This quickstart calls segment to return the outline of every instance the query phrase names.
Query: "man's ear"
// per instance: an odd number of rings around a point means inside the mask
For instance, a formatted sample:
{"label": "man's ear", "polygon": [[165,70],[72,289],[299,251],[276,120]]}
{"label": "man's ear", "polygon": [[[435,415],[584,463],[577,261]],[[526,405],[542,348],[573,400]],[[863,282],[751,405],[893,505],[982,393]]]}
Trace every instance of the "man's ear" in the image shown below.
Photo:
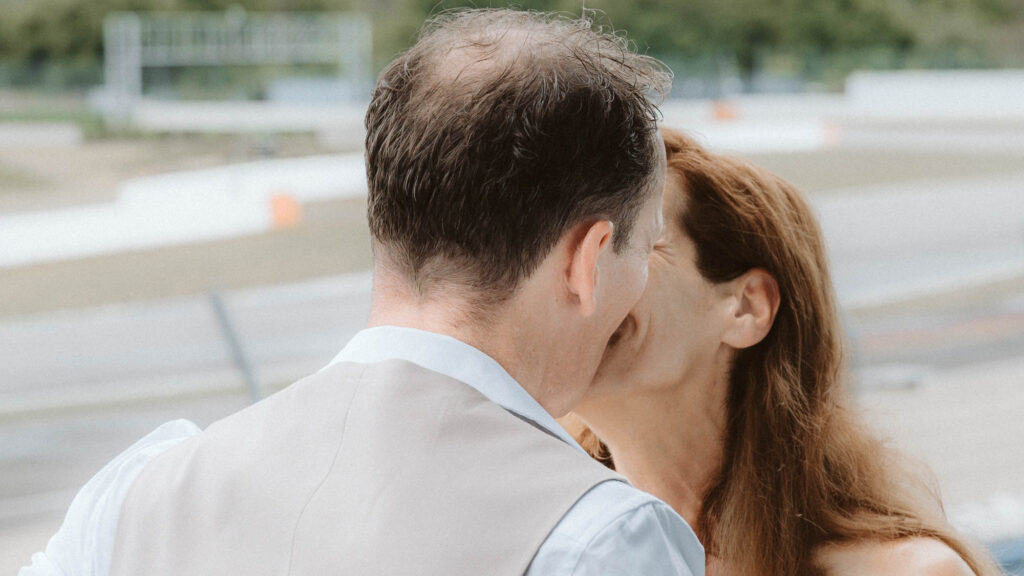
{"label": "man's ear", "polygon": [[722,341],[735,349],[742,349],[750,347],[762,341],[768,334],[773,324],[780,302],[780,295],[776,279],[768,272],[760,268],[754,268],[728,283],[728,288],[732,293],[729,315]]}
{"label": "man's ear", "polygon": [[573,301],[583,316],[589,316],[594,312],[596,305],[596,290],[600,275],[599,262],[600,253],[611,246],[614,227],[613,222],[606,220],[601,220],[592,224],[582,225],[573,236],[576,240],[566,272],[566,284]]}

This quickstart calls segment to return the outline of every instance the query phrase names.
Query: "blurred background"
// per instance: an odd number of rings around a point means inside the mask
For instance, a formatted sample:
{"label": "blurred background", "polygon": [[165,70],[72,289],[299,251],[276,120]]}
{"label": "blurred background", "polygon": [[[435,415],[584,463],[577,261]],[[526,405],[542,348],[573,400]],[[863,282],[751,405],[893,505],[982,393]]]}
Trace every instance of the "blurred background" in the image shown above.
{"label": "blurred background", "polygon": [[[112,457],[164,421],[184,417],[204,426],[325,365],[363,323],[368,309],[370,253],[365,218],[362,116],[375,76],[386,63],[413,42],[420,23],[433,12],[470,3],[423,0],[0,0],[0,572],[12,573],[45,545],[78,488]],[[828,243],[850,343],[855,394],[867,415],[890,442],[932,468],[953,524],[989,545],[1012,574],[1024,569],[1024,0],[587,0],[600,23],[626,31],[639,49],[665,60],[677,74],[672,94],[663,107],[665,125],[690,131],[710,147],[744,156],[787,177],[807,194],[820,217]],[[581,13],[581,1],[523,1],[518,7]]]}

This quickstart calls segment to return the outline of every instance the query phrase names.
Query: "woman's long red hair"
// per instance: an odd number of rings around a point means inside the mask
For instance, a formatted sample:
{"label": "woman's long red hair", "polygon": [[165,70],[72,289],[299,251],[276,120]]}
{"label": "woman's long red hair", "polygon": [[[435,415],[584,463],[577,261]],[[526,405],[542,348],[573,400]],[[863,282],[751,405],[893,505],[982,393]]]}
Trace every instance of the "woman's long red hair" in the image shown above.
{"label": "woman's long red hair", "polygon": [[[756,267],[767,269],[777,280],[782,300],[772,330],[761,343],[738,352],[730,375],[727,434],[721,471],[706,494],[696,530],[708,551],[739,574],[787,576],[815,573],[813,554],[823,543],[894,539],[918,536],[936,538],[953,548],[978,575],[1001,574],[986,554],[958,536],[948,524],[935,491],[897,455],[875,438],[852,410],[845,379],[844,342],[822,236],[812,212],[800,193],[780,177],[735,158],[712,154],[684,134],[667,129],[663,130],[669,169],[681,175],[687,191],[686,211],[680,215],[666,215],[667,225],[679,226],[696,244],[698,271],[713,284],[729,281]],[[591,431],[585,429],[580,440],[595,456],[608,456]]]}

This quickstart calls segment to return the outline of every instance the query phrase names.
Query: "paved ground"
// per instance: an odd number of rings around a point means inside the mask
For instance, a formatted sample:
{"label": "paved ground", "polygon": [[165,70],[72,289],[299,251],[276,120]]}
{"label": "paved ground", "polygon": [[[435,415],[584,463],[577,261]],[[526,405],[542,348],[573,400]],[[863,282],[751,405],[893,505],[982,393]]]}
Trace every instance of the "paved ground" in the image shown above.
{"label": "paved ground", "polygon": [[200,293],[211,287],[236,288],[289,282],[368,268],[371,262],[368,231],[365,220],[365,199],[321,201],[305,206],[302,223],[294,228],[263,234],[192,245],[170,247],[100,256],[67,262],[38,264],[16,268],[0,268],[0,317]]}
{"label": "paved ground", "polygon": [[860,390],[858,397],[868,418],[892,444],[929,467],[933,473],[950,517],[962,529],[988,542],[1024,537],[1024,421],[1019,417],[1024,411],[1024,354],[1019,347],[1016,355],[999,360],[944,369],[930,369],[909,386],[898,388],[868,388]]}
{"label": "paved ground", "polygon": [[[20,314],[197,293],[215,285],[234,288],[288,282],[367,268],[370,259],[364,219],[365,205],[362,200],[330,200],[305,206],[303,223],[293,229],[208,243],[121,253],[66,262],[39,264],[13,268],[0,268],[0,317]],[[822,208],[843,215],[842,202],[862,189],[876,189],[880,182],[902,183],[898,187],[927,191],[933,181],[945,188],[947,198],[957,198],[959,189],[995,183],[999,187],[984,195],[992,199],[981,209],[1004,220],[1024,211],[1016,210],[1024,200],[1018,184],[1024,156],[993,157],[989,155],[892,153],[859,149],[842,149],[810,154],[756,156],[754,160],[774,169],[801,185]],[[892,236],[893,221],[873,217],[871,210],[884,208],[884,202],[863,203],[854,230],[870,239],[871,235],[855,229],[861,224],[877,226],[877,233]],[[877,269],[885,260],[891,264],[884,274],[899,276],[908,260],[885,251],[868,255],[868,265]],[[931,267],[940,271],[953,265],[978,264],[975,253],[953,255],[956,261],[951,263],[947,251],[931,253]],[[1024,250],[1018,235],[1003,224],[1003,234],[1011,240],[1002,244],[1001,252]],[[960,217],[960,205],[934,206],[946,221]],[[968,206],[964,213],[977,214],[970,205],[976,195],[958,195]],[[846,275],[854,283],[864,276],[858,269]],[[935,229],[917,227],[919,236],[932,234]],[[909,255],[920,262],[924,251]],[[0,185],[0,202],[8,192]],[[1002,258],[999,253],[986,258]]]}
{"label": "paved ground", "polygon": [[270,157],[289,157],[324,153],[332,150],[310,136],[245,136],[233,137],[212,135],[200,137],[169,136],[126,139],[90,140],[78,147],[0,147],[0,212],[44,210],[113,200],[120,182],[130,178],[181,170],[197,169]]}
{"label": "paved ground", "polygon": [[1024,154],[1011,152],[991,154],[965,153],[961,151],[927,152],[910,150],[894,151],[881,147],[841,147],[821,151],[784,154],[767,154],[747,155],[752,161],[781,175],[805,192],[816,195],[850,188],[926,180],[946,180],[1020,172],[1024,166]]}
{"label": "paved ground", "polygon": [[[248,399],[243,379],[233,366],[217,322],[206,297],[196,296],[23,317],[0,323],[0,348],[5,349],[0,386],[0,466],[5,472],[0,488],[0,537],[23,555],[42,545],[78,487],[116,453],[163,421],[184,416],[202,425],[245,406]],[[951,510],[985,537],[1001,537],[1023,528],[1012,518],[988,521],[1008,506],[993,506],[992,498],[1003,498],[1024,507],[1024,420],[1018,418],[1024,407],[1024,317],[1001,314],[1009,307],[1020,306],[1024,277],[973,297],[961,293],[933,298],[925,328],[906,325],[922,315],[910,306],[855,310],[847,318],[856,342],[857,391],[871,418],[899,447],[933,467]],[[332,277],[288,286],[226,292],[226,301],[267,393],[325,364],[366,318],[369,276],[358,274]],[[966,331],[964,322],[996,328]]]}
{"label": "paved ground", "polygon": [[[71,406],[92,407],[135,402],[138,398],[171,397],[242,389],[240,376],[234,371],[230,352],[208,296],[201,295],[45,314],[0,323],[0,348],[7,352],[0,361],[0,422],[11,419],[22,420]],[[224,301],[242,342],[264,381],[280,386],[325,364],[365,322],[369,307],[369,273],[332,277],[286,286],[225,292]]]}
{"label": "paved ground", "polygon": [[[0,271],[0,471],[0,572],[12,573],[54,531],[75,489],[115,454],[160,423],[181,416],[204,425],[247,404],[244,383],[232,365],[204,291],[220,285],[263,381],[269,391],[324,364],[365,318],[367,279],[344,275],[366,269],[370,261],[361,201],[332,201],[306,206],[304,223],[289,230],[238,239]],[[1024,358],[1024,278],[1012,275],[977,287],[886,304],[869,303],[847,311],[860,397],[876,424],[898,446],[931,465],[955,516],[987,538],[1014,530],[1024,511]],[[824,152],[756,156],[754,160],[788,177],[817,199],[840,198],[854,189],[889,183],[1005,181],[1024,166],[1024,156],[1016,153],[916,152],[850,146]],[[9,211],[102,200],[108,189],[103,170],[51,186],[29,167],[45,168],[56,156],[0,153],[0,210]],[[139,151],[114,146],[86,151],[72,165],[85,173],[90,162],[112,169]],[[882,250],[873,259],[883,280],[915,266]],[[955,259],[930,255],[922,259],[938,269]],[[854,267],[836,273],[857,280],[866,277]],[[999,193],[1019,202],[1024,194],[1005,187]],[[187,154],[171,163],[188,168]],[[1020,510],[1016,516],[991,520]]]}

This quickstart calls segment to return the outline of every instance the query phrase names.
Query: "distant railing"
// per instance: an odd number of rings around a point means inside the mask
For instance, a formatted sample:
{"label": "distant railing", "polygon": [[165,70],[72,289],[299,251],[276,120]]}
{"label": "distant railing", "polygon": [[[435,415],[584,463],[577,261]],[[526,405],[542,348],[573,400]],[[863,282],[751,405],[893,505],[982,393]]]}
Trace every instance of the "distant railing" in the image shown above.
{"label": "distant railing", "polygon": [[371,79],[371,21],[363,14],[321,13],[248,13],[237,7],[221,13],[111,13],[104,22],[105,78],[105,114],[112,119],[128,117],[134,105],[143,95],[144,71],[148,68],[219,67],[261,65],[335,65],[337,77],[351,84],[368,84]]}

